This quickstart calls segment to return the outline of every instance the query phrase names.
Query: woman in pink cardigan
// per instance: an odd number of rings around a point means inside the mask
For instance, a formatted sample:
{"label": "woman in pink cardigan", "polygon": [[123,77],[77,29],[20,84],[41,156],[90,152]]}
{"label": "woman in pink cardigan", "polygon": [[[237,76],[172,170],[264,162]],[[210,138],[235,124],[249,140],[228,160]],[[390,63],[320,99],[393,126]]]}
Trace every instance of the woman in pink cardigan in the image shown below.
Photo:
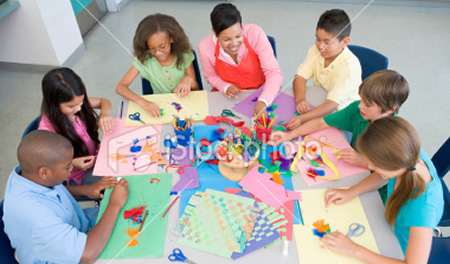
{"label": "woman in pink cardigan", "polygon": [[254,108],[254,112],[257,116],[266,115],[266,109],[272,102],[276,96],[280,88],[282,81],[282,74],[272,48],[265,33],[259,26],[252,24],[242,25],[242,19],[240,13],[234,5],[227,3],[216,5],[211,14],[211,21],[213,29],[213,33],[205,38],[199,43],[198,50],[204,77],[213,88],[213,91],[218,90],[227,97],[236,98],[239,93],[249,89],[257,89],[262,86],[263,90]]}

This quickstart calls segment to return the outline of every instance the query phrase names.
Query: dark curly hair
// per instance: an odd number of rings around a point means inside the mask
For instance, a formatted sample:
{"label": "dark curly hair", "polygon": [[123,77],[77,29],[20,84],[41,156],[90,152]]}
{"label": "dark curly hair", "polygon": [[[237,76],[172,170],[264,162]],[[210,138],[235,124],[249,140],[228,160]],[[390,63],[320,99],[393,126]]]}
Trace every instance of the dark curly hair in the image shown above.
{"label": "dark curly hair", "polygon": [[148,58],[154,56],[149,52],[149,48],[147,44],[147,39],[153,34],[160,32],[166,32],[169,38],[173,40],[171,44],[171,53],[177,56],[176,66],[179,70],[184,59],[184,53],[191,51],[191,47],[189,40],[184,31],[177,21],[171,16],[158,13],[146,17],[140,22],[136,30],[133,43],[134,49],[134,53],[138,60],[142,63]]}

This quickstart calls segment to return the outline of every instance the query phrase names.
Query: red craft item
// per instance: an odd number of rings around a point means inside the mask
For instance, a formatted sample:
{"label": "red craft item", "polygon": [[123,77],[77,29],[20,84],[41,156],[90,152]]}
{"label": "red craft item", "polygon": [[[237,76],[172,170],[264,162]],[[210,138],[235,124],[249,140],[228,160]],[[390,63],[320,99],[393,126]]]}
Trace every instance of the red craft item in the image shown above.
{"label": "red craft item", "polygon": [[126,210],[124,212],[124,219],[129,219],[130,217],[133,221],[134,222],[139,222],[138,217],[142,215],[145,208],[145,206],[141,206],[143,207],[132,208],[134,209]]}
{"label": "red craft item", "polygon": [[217,125],[220,123],[227,123],[232,125],[236,127],[240,127],[244,125],[245,122],[243,121],[235,122],[231,119],[226,117],[220,116],[207,116],[204,121],[207,125]]}
{"label": "red craft item", "polygon": [[280,159],[280,151],[275,151],[273,152],[272,152],[269,154],[271,158],[272,162],[272,164],[276,164],[274,163]]}

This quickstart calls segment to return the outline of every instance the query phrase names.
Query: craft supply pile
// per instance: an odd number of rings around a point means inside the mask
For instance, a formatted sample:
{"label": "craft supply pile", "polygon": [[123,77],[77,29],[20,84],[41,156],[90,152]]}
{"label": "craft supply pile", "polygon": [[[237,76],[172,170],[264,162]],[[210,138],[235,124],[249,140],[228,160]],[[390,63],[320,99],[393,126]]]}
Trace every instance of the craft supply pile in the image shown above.
{"label": "craft supply pile", "polygon": [[[125,119],[115,119],[117,130],[103,138],[95,170],[98,175],[126,176],[130,186],[130,198],[120,214],[124,216],[118,221],[108,244],[100,258],[164,257],[164,248],[167,231],[176,235],[178,244],[227,258],[236,259],[253,252],[292,240],[295,230],[297,244],[303,244],[299,240],[314,239],[316,247],[320,245],[317,239],[333,229],[335,220],[325,215],[310,221],[312,210],[304,208],[312,201],[306,201],[301,192],[294,190],[292,182],[293,173],[302,175],[309,186],[364,171],[357,167],[350,167],[336,158],[336,150],[345,148],[349,145],[336,129],[328,129],[298,139],[298,148],[292,153],[286,153],[283,143],[277,147],[267,144],[274,127],[282,125],[277,122],[279,114],[273,108],[267,116],[252,119],[250,127],[244,126],[244,122],[236,122],[227,117],[236,117],[240,110],[225,110],[218,116],[210,116],[207,107],[195,114],[181,115],[182,109],[187,109],[194,101],[180,103],[167,101],[166,105],[176,111],[164,119],[174,129],[170,136],[161,137],[161,125],[140,126],[148,121],[135,106],[130,105]],[[167,230],[168,213],[179,206],[179,213],[175,228]],[[101,204],[100,217],[108,202]],[[201,125],[195,121],[203,121],[208,125]],[[111,193],[107,189],[105,199]],[[164,109],[164,113],[170,113],[169,109]],[[119,250],[125,244],[127,249]],[[157,174],[158,170],[166,173]]]}

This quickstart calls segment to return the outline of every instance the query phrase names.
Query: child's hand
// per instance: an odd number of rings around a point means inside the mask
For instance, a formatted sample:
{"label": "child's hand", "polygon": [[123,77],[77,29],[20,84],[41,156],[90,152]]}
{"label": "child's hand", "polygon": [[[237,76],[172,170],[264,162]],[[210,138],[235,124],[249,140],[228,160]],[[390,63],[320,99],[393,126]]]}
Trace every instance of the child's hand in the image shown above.
{"label": "child's hand", "polygon": [[99,127],[104,134],[111,132],[114,126],[113,118],[112,117],[109,113],[107,114],[101,113],[100,116],[98,123]]}
{"label": "child's hand", "polygon": [[297,117],[293,117],[289,122],[287,126],[288,131],[289,130],[293,130],[298,127],[302,124],[301,116],[295,116]]}
{"label": "child's hand", "polygon": [[153,117],[160,117],[161,115],[161,110],[159,106],[155,103],[143,99],[143,100],[138,103],[139,105]]}
{"label": "child's hand", "polygon": [[85,157],[80,157],[73,159],[72,164],[75,168],[85,171],[89,169],[94,165],[96,156],[83,156]]}
{"label": "child's hand", "polygon": [[116,185],[111,194],[109,202],[109,205],[113,206],[117,206],[120,210],[125,204],[128,198],[129,193],[128,192],[129,186],[127,181],[123,178],[116,184]]}
{"label": "child's hand", "polygon": [[334,232],[324,235],[321,239],[320,237],[320,241],[326,243],[325,245],[322,245],[322,248],[327,248],[342,254],[353,256],[354,256],[356,252],[360,246],[352,241],[352,240],[340,232],[338,231],[334,231]]}
{"label": "child's hand", "polygon": [[191,87],[193,79],[189,75],[185,75],[176,88],[173,93],[176,93],[178,97],[184,97],[188,95],[191,89]]}
{"label": "child's hand", "polygon": [[269,140],[268,144],[274,146],[276,146],[282,143],[282,142],[290,140],[291,138],[288,133],[281,131],[274,131],[276,132],[272,132],[272,133]]}
{"label": "child's hand", "polygon": [[264,116],[268,117],[267,116],[267,112],[266,111],[267,107],[265,103],[261,101],[258,101],[255,106],[254,109],[254,116],[255,114],[257,118]]}
{"label": "child's hand", "polygon": [[343,149],[336,153],[337,158],[346,162],[359,166],[366,168],[368,167],[368,163],[366,159],[352,148],[346,148],[348,149]]}
{"label": "child's hand", "polygon": [[308,101],[304,100],[302,101],[301,101],[297,104],[296,109],[298,113],[303,114],[308,112],[312,109],[310,109],[310,105]]}
{"label": "child's hand", "polygon": [[230,86],[229,86],[225,94],[225,96],[229,97],[230,98],[237,98],[237,95],[242,92],[246,92],[233,85],[232,85]]}
{"label": "child's hand", "polygon": [[327,209],[329,205],[333,203],[336,204],[342,204],[347,202],[353,199],[355,196],[351,190],[349,189],[342,189],[328,188],[325,193],[325,206]]}
{"label": "child's hand", "polygon": [[85,195],[89,198],[94,199],[103,198],[103,194],[101,194],[101,191],[107,188],[109,188],[114,187],[117,183],[117,179],[111,176],[106,176],[108,177],[103,177],[103,178],[96,182],[91,184],[85,185],[86,190]]}

